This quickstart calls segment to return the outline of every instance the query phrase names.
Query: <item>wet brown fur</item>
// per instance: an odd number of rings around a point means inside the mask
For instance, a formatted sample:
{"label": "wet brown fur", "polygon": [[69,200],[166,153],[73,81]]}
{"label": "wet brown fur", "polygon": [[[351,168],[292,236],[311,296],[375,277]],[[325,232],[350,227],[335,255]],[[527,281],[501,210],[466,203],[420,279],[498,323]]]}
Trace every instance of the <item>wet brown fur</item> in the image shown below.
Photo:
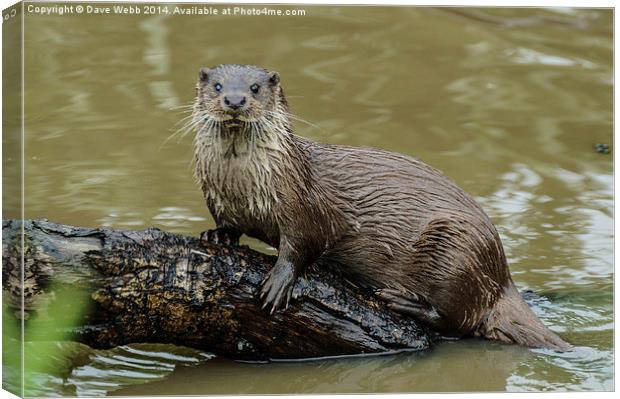
{"label": "wet brown fur", "polygon": [[[394,309],[419,318],[442,333],[457,336],[473,335],[535,347],[569,350],[570,346],[545,327],[522,299],[512,282],[499,235],[488,217],[474,200],[441,172],[411,157],[378,149],[321,144],[294,135],[286,101],[277,75],[253,66],[223,65],[201,73],[194,113],[197,120],[196,175],[218,227],[238,235],[244,233],[279,248],[279,259],[265,283],[262,296],[273,311],[288,302],[294,280],[311,264],[336,266],[344,277],[360,286],[375,289]],[[255,81],[260,82],[262,98],[246,90],[246,96],[253,97],[241,114],[247,121],[231,128],[224,122],[200,122],[201,118],[226,118],[228,114],[221,100],[229,86],[239,93]],[[215,94],[212,86],[217,82],[224,82],[224,92]]]}

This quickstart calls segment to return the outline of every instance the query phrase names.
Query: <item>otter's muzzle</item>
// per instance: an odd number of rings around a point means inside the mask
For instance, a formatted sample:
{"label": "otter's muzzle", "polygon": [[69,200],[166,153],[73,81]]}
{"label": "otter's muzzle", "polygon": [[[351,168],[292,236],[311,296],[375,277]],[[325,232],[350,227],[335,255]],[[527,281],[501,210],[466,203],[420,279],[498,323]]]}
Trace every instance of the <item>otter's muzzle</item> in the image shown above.
{"label": "otter's muzzle", "polygon": [[223,97],[223,107],[227,110],[228,110],[236,112],[240,110],[246,103],[246,97],[241,95],[228,95]]}

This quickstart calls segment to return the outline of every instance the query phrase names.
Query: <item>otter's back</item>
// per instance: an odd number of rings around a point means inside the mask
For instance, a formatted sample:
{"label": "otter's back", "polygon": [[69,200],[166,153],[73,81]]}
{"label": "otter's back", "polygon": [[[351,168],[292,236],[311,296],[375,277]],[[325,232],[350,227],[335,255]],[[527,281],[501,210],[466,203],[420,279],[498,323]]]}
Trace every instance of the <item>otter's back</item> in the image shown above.
{"label": "otter's back", "polygon": [[372,286],[379,284],[402,288],[412,285],[406,278],[413,278],[411,266],[405,260],[415,256],[416,246],[424,230],[438,221],[452,221],[471,226],[480,235],[481,243],[497,248],[485,274],[494,275],[497,281],[508,281],[507,269],[498,234],[489,218],[475,201],[453,182],[439,171],[420,161],[408,156],[378,149],[318,144],[300,138],[300,144],[305,147],[318,181],[334,195],[351,205],[352,218],[355,222],[355,228],[342,238],[341,243],[326,254],[332,261],[336,260],[348,264],[347,268],[358,282]]}
{"label": "otter's back", "polygon": [[439,171],[412,157],[375,148],[326,145],[304,141],[311,161],[320,181],[333,188],[334,192],[345,196],[356,208],[360,215],[369,215],[383,211],[382,217],[387,217],[394,210],[398,210],[398,215],[402,217],[402,211],[406,211],[412,221],[422,221],[438,214],[445,215],[454,214],[464,217],[471,216],[481,222],[491,224],[489,218],[475,201],[452,181]]}

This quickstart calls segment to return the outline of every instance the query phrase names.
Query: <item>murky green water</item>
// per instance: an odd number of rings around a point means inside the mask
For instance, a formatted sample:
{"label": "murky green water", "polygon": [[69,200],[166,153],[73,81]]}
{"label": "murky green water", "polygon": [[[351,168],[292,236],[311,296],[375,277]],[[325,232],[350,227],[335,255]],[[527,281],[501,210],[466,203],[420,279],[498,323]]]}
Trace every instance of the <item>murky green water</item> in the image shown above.
{"label": "murky green water", "polygon": [[242,364],[171,346],[133,346],[106,352],[80,348],[81,361],[53,386],[61,393],[78,395],[337,392],[604,390],[613,389],[613,201],[612,156],[594,152],[595,143],[612,144],[612,12],[608,10],[534,9],[473,10],[368,7],[307,7],[304,17],[266,17],[139,15],[26,16],[26,143],[26,217],[78,225],[136,229],[153,226],[190,235],[214,226],[191,174],[192,137],[169,137],[184,114],[175,108],[191,102],[198,68],[223,63],[252,63],[280,71],[293,112],[320,127],[297,124],[297,133],[323,142],[375,146],[412,155],[442,170],[474,196],[492,217],[502,238],[518,288],[531,289],[545,297],[534,305],[543,320],[577,348],[574,353],[557,354],[477,341],[446,343],[427,353],[400,356],[290,364]]}

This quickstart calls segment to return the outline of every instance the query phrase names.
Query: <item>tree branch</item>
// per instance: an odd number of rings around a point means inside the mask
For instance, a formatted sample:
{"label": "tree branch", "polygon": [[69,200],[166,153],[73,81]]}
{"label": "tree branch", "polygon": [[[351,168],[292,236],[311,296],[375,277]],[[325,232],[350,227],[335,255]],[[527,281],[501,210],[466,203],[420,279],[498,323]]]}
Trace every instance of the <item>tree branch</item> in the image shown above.
{"label": "tree branch", "polygon": [[[326,270],[312,270],[297,282],[289,309],[271,315],[261,308],[257,293],[262,279],[274,263],[275,257],[265,255],[243,246],[212,245],[197,238],[168,233],[153,228],[140,231],[120,231],[66,226],[40,220],[24,221],[24,298],[26,312],[42,311],[36,307],[37,298],[46,295],[58,284],[68,284],[88,291],[92,302],[81,323],[73,332],[76,339],[96,348],[107,348],[133,342],[153,342],[178,344],[207,350],[219,355],[239,359],[258,360],[274,358],[298,358],[427,349],[431,343],[427,332],[411,320],[402,318],[389,310],[370,293],[363,293],[344,284],[342,279]],[[20,307],[21,220],[3,220],[3,287],[6,301],[15,309]]]}

